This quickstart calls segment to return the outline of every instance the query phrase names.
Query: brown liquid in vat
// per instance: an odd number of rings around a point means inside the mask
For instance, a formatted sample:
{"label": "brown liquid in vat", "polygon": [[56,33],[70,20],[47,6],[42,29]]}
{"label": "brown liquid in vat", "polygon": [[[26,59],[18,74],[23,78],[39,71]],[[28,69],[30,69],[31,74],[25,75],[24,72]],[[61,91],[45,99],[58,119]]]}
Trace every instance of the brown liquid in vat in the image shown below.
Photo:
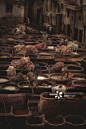
{"label": "brown liquid in vat", "polygon": [[68,59],[66,58],[56,58],[56,60],[64,61]]}
{"label": "brown liquid in vat", "polygon": [[10,56],[6,56],[2,55],[1,57],[0,55],[0,58],[8,58]]}
{"label": "brown liquid in vat", "polygon": [[83,61],[79,58],[71,58],[71,60],[76,61]]}
{"label": "brown liquid in vat", "polygon": [[41,58],[46,59],[52,59],[54,57],[50,56],[41,56]]}
{"label": "brown liquid in vat", "polygon": [[24,115],[28,114],[28,111],[26,110],[16,110],[12,113],[14,113],[14,115]]}
{"label": "brown liquid in vat", "polygon": [[63,123],[63,119],[57,118],[55,118],[47,121],[50,123],[53,124],[62,124]]}

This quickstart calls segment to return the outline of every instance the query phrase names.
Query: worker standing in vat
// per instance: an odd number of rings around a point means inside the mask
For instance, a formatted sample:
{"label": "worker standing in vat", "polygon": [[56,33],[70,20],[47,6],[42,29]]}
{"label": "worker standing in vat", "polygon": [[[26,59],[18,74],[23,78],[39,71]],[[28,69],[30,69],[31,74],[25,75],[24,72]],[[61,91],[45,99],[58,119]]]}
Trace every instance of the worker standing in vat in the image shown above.
{"label": "worker standing in vat", "polygon": [[43,42],[43,48],[46,49],[47,45],[48,36],[46,32],[46,30],[42,36]]}
{"label": "worker standing in vat", "polygon": [[41,74],[41,69],[40,65],[36,63],[34,67],[34,70],[33,70],[36,83],[36,85],[38,85],[38,81],[37,80],[39,72],[40,72],[40,76]]}
{"label": "worker standing in vat", "polygon": [[61,71],[63,72],[61,78],[62,81],[64,75],[67,73],[67,79],[69,75],[69,72],[67,68],[68,67],[62,67]]}
{"label": "worker standing in vat", "polygon": [[27,74],[27,76],[29,80],[29,88],[30,86],[32,90],[32,94],[34,94],[33,86],[36,86],[36,82],[35,82],[33,77],[34,77],[33,71],[31,70],[29,70]]}

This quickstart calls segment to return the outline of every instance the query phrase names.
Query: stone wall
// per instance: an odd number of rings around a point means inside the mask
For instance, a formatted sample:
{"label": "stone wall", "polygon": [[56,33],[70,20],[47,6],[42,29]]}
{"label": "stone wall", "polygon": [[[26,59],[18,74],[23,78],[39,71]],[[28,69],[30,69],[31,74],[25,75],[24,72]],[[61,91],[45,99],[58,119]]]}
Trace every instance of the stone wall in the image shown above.
{"label": "stone wall", "polygon": [[23,23],[24,21],[24,9],[25,11],[24,3],[17,3],[9,2],[11,3],[5,2],[0,2],[0,24],[1,24],[5,26],[5,25],[8,26],[12,24],[14,24]]}

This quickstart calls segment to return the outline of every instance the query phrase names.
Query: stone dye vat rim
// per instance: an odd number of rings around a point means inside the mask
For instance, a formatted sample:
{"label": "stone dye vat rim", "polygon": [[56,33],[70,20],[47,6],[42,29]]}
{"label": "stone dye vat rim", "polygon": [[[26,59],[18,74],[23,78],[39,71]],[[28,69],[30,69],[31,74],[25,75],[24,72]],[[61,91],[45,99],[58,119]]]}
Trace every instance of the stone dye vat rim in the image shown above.
{"label": "stone dye vat rim", "polygon": [[70,58],[70,60],[80,62],[84,61],[83,60],[83,58]]}
{"label": "stone dye vat rim", "polygon": [[[64,117],[64,118],[66,122],[66,123],[70,124],[71,125],[76,127],[81,126],[86,124],[86,120],[84,119],[85,118],[79,115],[75,115],[71,114],[73,115],[68,115]],[[82,124],[74,124],[68,121],[68,123],[67,120],[66,121],[67,117],[82,117],[80,118],[84,121],[83,122]],[[75,120],[75,119],[74,118],[74,120]]]}
{"label": "stone dye vat rim", "polygon": [[[70,60],[66,60],[65,62],[64,60],[64,63],[66,66],[72,64],[70,65],[75,65],[80,66],[82,65],[78,62]],[[68,63],[70,64],[67,64]]]}
{"label": "stone dye vat rim", "polygon": [[[64,80],[64,75],[62,81],[61,79],[62,73],[55,73],[50,75],[50,80],[58,82],[63,82],[69,80],[65,78]],[[51,76],[60,76],[60,77],[59,81],[58,78],[59,77],[55,78]]]}
{"label": "stone dye vat rim", "polygon": [[49,46],[45,49],[49,50],[54,51],[56,50],[56,47],[54,46]]}
{"label": "stone dye vat rim", "polygon": [[83,78],[83,76],[86,80],[86,75],[82,73],[74,73],[73,79],[74,77],[77,78],[75,77]]}
{"label": "stone dye vat rim", "polygon": [[[40,76],[39,74],[37,80],[40,81],[49,81],[49,77],[47,75],[41,74]],[[42,78],[43,77],[45,78]],[[39,78],[40,78],[40,79],[39,80]]]}
{"label": "stone dye vat rim", "polygon": [[8,84],[3,84],[1,87],[2,92],[6,92],[4,91],[11,92],[15,92],[19,91],[19,89],[17,85],[16,84],[6,83]]}
{"label": "stone dye vat rim", "polygon": [[53,55],[51,53],[45,52],[40,52],[39,55],[46,55],[44,56],[49,55]]}
{"label": "stone dye vat rim", "polygon": [[45,60],[49,60],[54,59],[54,57],[50,55],[51,56],[40,56],[41,59]]}
{"label": "stone dye vat rim", "polygon": [[[55,127],[61,126],[65,124],[65,120],[63,116],[61,115],[57,115],[57,116],[53,118],[49,118],[48,121],[45,117],[44,122],[50,126]],[[49,121],[57,118],[59,118],[57,117],[62,118],[62,123],[61,124],[57,124],[49,122]]]}
{"label": "stone dye vat rim", "polygon": [[0,84],[6,83],[11,81],[11,78],[10,78],[6,76],[0,76],[0,78],[5,79],[7,80],[5,82],[1,82],[0,80]]}
{"label": "stone dye vat rim", "polygon": [[76,58],[80,57],[80,54],[79,54],[75,52],[71,52],[70,54],[71,58]]}
{"label": "stone dye vat rim", "polygon": [[[32,124],[28,123],[28,120],[25,121],[25,122],[27,129],[32,128],[40,128],[45,126],[44,119],[45,115],[43,114],[40,116],[32,116],[32,118],[33,118],[37,119],[37,118],[41,121],[37,124]],[[29,118],[26,119],[31,119],[31,118],[30,116]]]}
{"label": "stone dye vat rim", "polygon": [[[12,112],[14,117],[25,117],[25,118],[30,116],[30,114],[28,110],[29,109],[23,109],[19,110],[14,110]],[[24,114],[20,114],[20,112],[18,111],[25,111],[25,115],[24,112],[22,113]],[[17,113],[14,113],[15,112]]]}
{"label": "stone dye vat rim", "polygon": [[63,61],[63,62],[69,59],[66,57],[58,57],[54,59],[56,60],[54,61]]}
{"label": "stone dye vat rim", "polygon": [[[75,87],[86,88],[86,85],[83,85],[85,83],[86,84],[86,79],[84,80],[73,80],[72,83],[73,87]],[[80,84],[80,85],[79,86],[79,84]]]}
{"label": "stone dye vat rim", "polygon": [[[18,87],[22,89],[32,88],[31,87],[29,87],[29,82],[28,81],[22,81],[18,83]],[[27,84],[22,84],[22,83],[27,83]],[[35,88],[35,86],[32,87]],[[22,84],[22,85],[21,85]]]}
{"label": "stone dye vat rim", "polygon": [[[74,73],[82,73],[84,70],[84,68],[80,66],[72,65],[68,65],[66,66],[69,72]],[[72,69],[69,69],[70,68]]]}

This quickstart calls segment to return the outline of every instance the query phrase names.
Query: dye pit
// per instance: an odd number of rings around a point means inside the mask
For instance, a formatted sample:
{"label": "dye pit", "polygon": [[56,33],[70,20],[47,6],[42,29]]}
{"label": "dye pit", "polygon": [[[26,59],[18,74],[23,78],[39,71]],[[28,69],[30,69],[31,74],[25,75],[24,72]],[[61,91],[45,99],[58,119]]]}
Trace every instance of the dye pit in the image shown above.
{"label": "dye pit", "polygon": [[0,78],[0,83],[4,83],[8,81],[8,79],[2,78]]}
{"label": "dye pit", "polygon": [[69,58],[73,61],[82,61],[82,59],[78,58]]}
{"label": "dye pit", "polygon": [[10,86],[6,86],[8,87],[3,87],[3,89],[12,91],[17,89],[15,88],[17,87]]}
{"label": "dye pit", "polygon": [[38,76],[37,80],[41,80],[48,79],[48,78],[44,76],[38,75]]}
{"label": "dye pit", "polygon": [[86,83],[82,83],[78,82],[79,83],[75,83],[75,85],[83,87],[81,86],[84,86],[85,88],[86,84]]}
{"label": "dye pit", "polygon": [[47,121],[52,124],[62,124],[63,123],[63,119],[61,118],[51,118],[53,119],[48,119]]}
{"label": "dye pit", "polygon": [[24,115],[28,114],[28,111],[26,110],[15,110],[13,111],[14,115]]}

